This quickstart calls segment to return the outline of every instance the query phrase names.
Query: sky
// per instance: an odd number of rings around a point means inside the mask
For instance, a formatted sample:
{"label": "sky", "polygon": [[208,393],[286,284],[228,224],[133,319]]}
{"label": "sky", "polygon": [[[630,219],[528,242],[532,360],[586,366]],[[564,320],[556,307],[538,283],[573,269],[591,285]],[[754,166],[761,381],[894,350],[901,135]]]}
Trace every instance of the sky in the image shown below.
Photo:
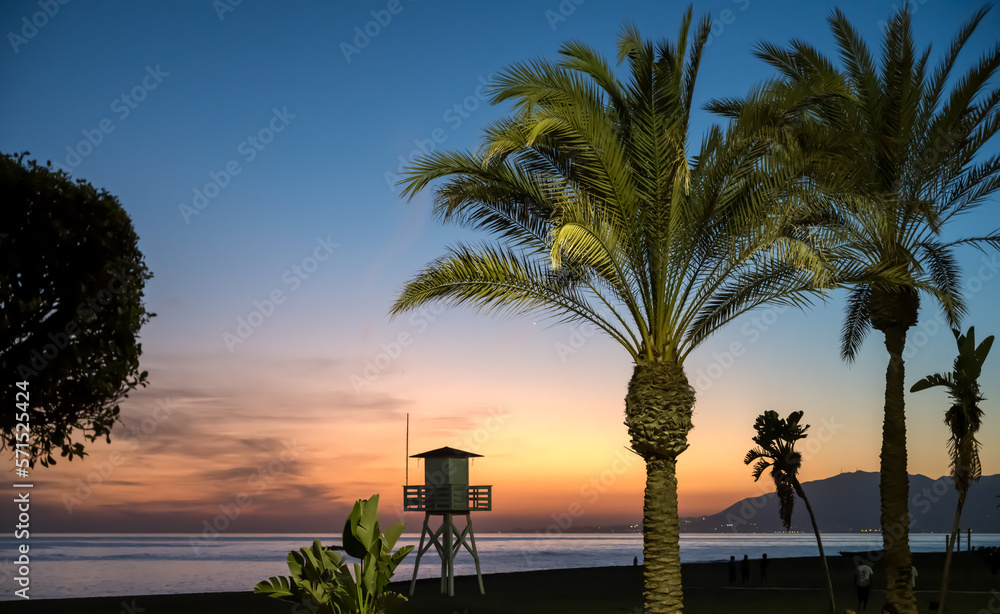
{"label": "sky", "polygon": [[[405,202],[394,183],[401,168],[428,150],[473,150],[485,125],[509,110],[487,102],[484,83],[512,63],[556,56],[562,42],[581,39],[613,60],[620,27],[634,21],[646,39],[676,38],[684,5],[664,2],[418,2],[65,2],[41,0],[0,3],[0,151],[48,161],[116,195],[132,219],[153,278],[147,283],[146,308],[157,315],[141,330],[142,360],[151,385],[130,395],[110,444],[92,444],[87,458],[33,469],[33,529],[42,532],[201,532],[214,523],[230,532],[337,532],[354,501],[380,492],[383,513],[419,530],[420,516],[400,513],[403,483],[422,484],[422,464],[406,458],[408,416],[410,454],[447,446],[477,452],[470,481],[493,486],[493,510],[476,518],[479,531],[638,523],[642,516],[644,463],[628,449],[623,400],[633,365],[626,351],[590,328],[527,319],[502,319],[435,305],[392,320],[388,308],[405,281],[453,243],[478,237],[432,220],[429,191]],[[707,515],[771,487],[754,481],[742,460],[752,443],[754,417],[766,410],[806,412],[804,482],[854,470],[878,471],[886,353],[879,337],[871,334],[852,366],[838,358],[844,294],[837,291],[808,311],[768,308],[744,315],[693,352],[684,367],[697,392],[693,432],[678,465],[681,515]],[[759,40],[783,44],[798,36],[834,56],[828,2],[696,1],[695,14],[713,19],[713,35],[701,61],[690,141],[692,149],[715,119],[699,107],[712,98],[741,95],[773,72],[750,52]],[[910,472],[936,477],[948,473],[943,391],[907,395]],[[961,251],[969,317],[980,337],[1000,331],[1000,254]],[[907,345],[907,387],[926,374],[950,370],[956,346],[938,311],[926,302]],[[979,3],[929,0],[914,3],[916,41],[937,59]],[[983,474],[1000,473],[999,357],[993,356],[984,370]],[[895,3],[851,1],[839,4],[874,49]],[[992,11],[966,46],[960,69],[996,44],[1000,10]],[[1000,227],[996,198],[952,229],[967,234]]]}

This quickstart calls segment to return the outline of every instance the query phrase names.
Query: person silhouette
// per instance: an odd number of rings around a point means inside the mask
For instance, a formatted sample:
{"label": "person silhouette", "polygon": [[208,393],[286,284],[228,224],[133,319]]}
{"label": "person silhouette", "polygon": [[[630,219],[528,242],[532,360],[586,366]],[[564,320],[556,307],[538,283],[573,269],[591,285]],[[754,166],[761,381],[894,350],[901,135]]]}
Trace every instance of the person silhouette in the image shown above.
{"label": "person silhouette", "polygon": [[767,568],[769,564],[769,561],[766,553],[763,553],[760,565],[761,582],[765,584],[767,577]]}
{"label": "person silhouette", "polygon": [[732,584],[736,584],[736,563],[735,556],[731,556],[729,561],[727,565],[728,569],[729,583]]}
{"label": "person silhouette", "polygon": [[744,584],[748,582],[750,578],[750,567],[749,562],[748,555],[745,554],[741,563],[741,567],[742,583]]}
{"label": "person silhouette", "polygon": [[866,610],[871,589],[871,583],[873,571],[866,561],[861,561],[857,566],[855,574],[857,597],[858,611],[862,612]]}

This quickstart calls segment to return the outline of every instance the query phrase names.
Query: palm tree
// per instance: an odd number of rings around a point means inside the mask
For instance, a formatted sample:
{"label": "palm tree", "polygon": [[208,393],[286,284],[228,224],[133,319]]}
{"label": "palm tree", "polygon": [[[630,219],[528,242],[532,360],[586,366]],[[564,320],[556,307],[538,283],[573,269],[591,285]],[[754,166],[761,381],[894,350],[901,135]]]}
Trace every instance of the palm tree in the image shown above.
{"label": "palm tree", "polygon": [[711,110],[735,116],[756,110],[762,116],[779,117],[783,129],[794,134],[803,151],[826,152],[826,160],[811,173],[812,180],[826,192],[842,192],[825,223],[836,222],[842,269],[839,281],[851,287],[842,338],[842,358],[852,362],[871,328],[881,331],[888,352],[880,471],[881,519],[889,601],[903,614],[914,614],[917,610],[910,577],[909,523],[903,352],[908,328],[916,325],[921,294],[940,304],[953,327],[965,311],[953,247],[967,243],[1000,247],[1000,233],[945,241],[941,235],[948,222],[980,205],[1000,188],[1000,155],[974,164],[978,152],[1000,128],[1000,89],[989,89],[988,84],[1000,65],[1000,45],[985,55],[961,77],[951,77],[957,57],[988,9],[981,9],[962,27],[940,64],[931,73],[929,48],[918,55],[914,48],[909,4],[893,14],[884,31],[881,62],[876,65],[868,48],[842,12],[834,9],[829,19],[843,63],[841,70],[808,43],[793,40],[788,50],[767,43],[758,44],[757,55],[778,69],[780,76],[745,99],[724,100],[708,105]]}
{"label": "palm tree", "polygon": [[974,327],[970,327],[966,335],[962,336],[958,330],[952,329],[959,348],[952,373],[928,375],[910,388],[910,393],[944,385],[954,404],[946,411],[944,421],[950,432],[948,445],[951,458],[951,474],[959,497],[950,538],[947,549],[938,610],[944,612],[953,547],[959,537],[961,513],[972,481],[978,481],[981,476],[981,466],[979,453],[980,443],[975,437],[980,428],[983,413],[978,404],[983,400],[978,379],[981,373],[983,364],[995,338],[989,335],[977,348]]}
{"label": "palm tree", "polygon": [[542,60],[511,66],[491,86],[492,102],[513,101],[513,113],[486,128],[486,143],[478,153],[433,152],[416,162],[404,177],[404,193],[410,198],[437,179],[448,179],[434,190],[436,217],[492,233],[497,241],[476,246],[458,245],[407,282],[391,309],[394,315],[435,300],[510,315],[540,314],[561,321],[588,321],[622,345],[635,363],[625,400],[625,420],[633,450],[646,460],[647,478],[644,501],[644,595],[647,613],[682,611],[676,466],[677,456],[687,448],[695,395],[682,368],[685,360],[704,339],[747,310],[769,302],[806,306],[815,283],[822,281],[822,262],[808,242],[789,237],[786,229],[795,223],[776,205],[798,198],[794,160],[766,157],[768,147],[735,125],[710,129],[697,156],[688,160],[688,121],[701,52],[711,25],[702,20],[688,52],[691,9],[682,20],[677,42],[644,43],[635,27],[623,27],[618,44],[618,62],[627,66],[628,82],[621,82],[598,52],[579,42],[564,43],[558,64]]}
{"label": "palm tree", "polygon": [[767,468],[771,468],[770,474],[774,482],[779,503],[779,514],[786,530],[790,530],[796,494],[805,503],[815,535],[826,579],[830,611],[835,612],[836,608],[831,578],[822,543],[820,532],[810,503],[797,477],[802,464],[802,455],[794,449],[796,442],[807,437],[806,432],[810,425],[799,425],[804,412],[800,411],[791,412],[787,419],[780,419],[776,411],[767,411],[757,417],[754,425],[757,435],[753,437],[753,442],[758,446],[749,450],[743,462],[748,465],[756,461],[753,470],[753,476],[756,483]]}

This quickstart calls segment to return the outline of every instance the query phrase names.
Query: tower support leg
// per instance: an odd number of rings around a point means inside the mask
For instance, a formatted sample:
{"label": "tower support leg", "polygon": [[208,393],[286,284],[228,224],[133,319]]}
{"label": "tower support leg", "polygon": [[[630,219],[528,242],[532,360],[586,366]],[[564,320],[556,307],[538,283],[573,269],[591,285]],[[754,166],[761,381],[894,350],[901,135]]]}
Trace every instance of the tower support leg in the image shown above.
{"label": "tower support leg", "polygon": [[485,593],[478,554],[475,542],[474,533],[472,526],[471,518],[471,514],[466,514],[467,524],[467,529],[471,546],[470,551],[474,559],[480,591],[484,595]]}
{"label": "tower support leg", "polygon": [[[430,518],[430,514],[425,514],[425,518],[423,524],[420,542],[414,564],[413,574],[408,595],[412,597],[415,587],[420,560],[425,552],[434,544],[440,553],[440,547],[437,541],[435,533],[430,528],[429,522]],[[425,537],[429,537],[426,547],[424,545]]]}
{"label": "tower support leg", "polygon": [[442,593],[447,593],[448,596],[454,596],[454,566],[453,529],[452,514],[446,513],[443,517],[443,539],[442,548],[445,555],[442,560]]}
{"label": "tower support leg", "polygon": [[456,554],[464,547],[472,556],[475,564],[477,578],[481,594],[485,594],[484,586],[471,518],[469,512],[459,513],[466,518],[466,526],[460,532],[454,521],[454,515],[450,513],[434,514],[442,516],[442,523],[435,529],[431,528],[430,519],[432,514],[428,512],[425,516],[409,591],[409,596],[413,595],[421,558],[433,545],[441,559],[441,593],[454,597],[454,562]]}

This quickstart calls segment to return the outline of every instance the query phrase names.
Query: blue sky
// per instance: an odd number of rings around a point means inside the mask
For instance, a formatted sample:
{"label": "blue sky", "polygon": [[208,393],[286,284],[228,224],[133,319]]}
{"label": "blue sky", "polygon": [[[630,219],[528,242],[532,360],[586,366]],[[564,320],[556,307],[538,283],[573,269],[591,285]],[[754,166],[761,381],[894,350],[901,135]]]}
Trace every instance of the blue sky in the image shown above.
{"label": "blue sky", "polygon": [[[475,148],[483,126],[506,110],[486,103],[482,83],[513,62],[555,57],[561,42],[580,38],[613,59],[621,25],[635,21],[646,38],[676,37],[684,5],[654,2],[295,2],[43,2],[3,2],[0,19],[7,46],[0,50],[0,150],[51,161],[118,196],[133,220],[153,278],[148,285],[147,307],[158,314],[142,332],[143,362],[152,383],[125,404],[125,423],[138,427],[164,402],[174,409],[135,445],[95,445],[90,458],[37,473],[53,530],[102,528],[102,517],[137,525],[168,513],[178,520],[172,530],[194,530],[294,439],[302,451],[246,512],[244,528],[257,530],[295,505],[314,523],[375,491],[397,501],[402,477],[405,413],[411,415],[411,451],[461,444],[485,455],[474,471],[512,493],[494,507],[507,524],[545,517],[580,498],[581,484],[608,474],[605,494],[588,509],[588,524],[641,517],[642,463],[610,471],[628,439],[622,421],[624,389],[631,371],[627,354],[607,340],[567,326],[479,317],[466,311],[435,310],[389,321],[388,306],[406,278],[469,233],[433,222],[428,193],[404,203],[389,181],[401,163],[424,150]],[[803,409],[816,434],[828,431],[806,468],[807,480],[847,470],[877,470],[882,392],[886,353],[874,335],[851,368],[837,358],[843,295],[837,295],[808,313],[765,311],[737,322],[692,355],[686,370],[699,391],[691,449],[681,459],[681,512],[705,513],[759,490],[741,462],[759,412]],[[802,38],[833,54],[826,2],[697,1],[694,15],[713,18],[713,37],[701,64],[696,99],[741,95],[771,72],[750,53],[755,42]],[[910,395],[911,471],[936,476],[947,473],[942,416],[944,393]],[[969,323],[984,334],[997,332],[998,256],[967,250],[961,258],[971,286]],[[911,339],[907,381],[950,368],[955,343],[928,307]],[[916,40],[940,53],[979,4],[932,0],[914,3]],[[872,45],[895,4],[854,1],[839,4]],[[1000,11],[993,10],[970,42],[962,61],[970,62],[997,43]],[[1000,423],[987,413],[985,472],[1000,472]],[[1000,226],[995,199],[957,230],[972,233]],[[692,122],[692,148],[714,118],[700,110]],[[997,361],[987,368],[986,397],[999,399]],[[125,458],[104,476],[98,469],[118,450]],[[726,355],[732,343],[741,343],[741,356]]]}

